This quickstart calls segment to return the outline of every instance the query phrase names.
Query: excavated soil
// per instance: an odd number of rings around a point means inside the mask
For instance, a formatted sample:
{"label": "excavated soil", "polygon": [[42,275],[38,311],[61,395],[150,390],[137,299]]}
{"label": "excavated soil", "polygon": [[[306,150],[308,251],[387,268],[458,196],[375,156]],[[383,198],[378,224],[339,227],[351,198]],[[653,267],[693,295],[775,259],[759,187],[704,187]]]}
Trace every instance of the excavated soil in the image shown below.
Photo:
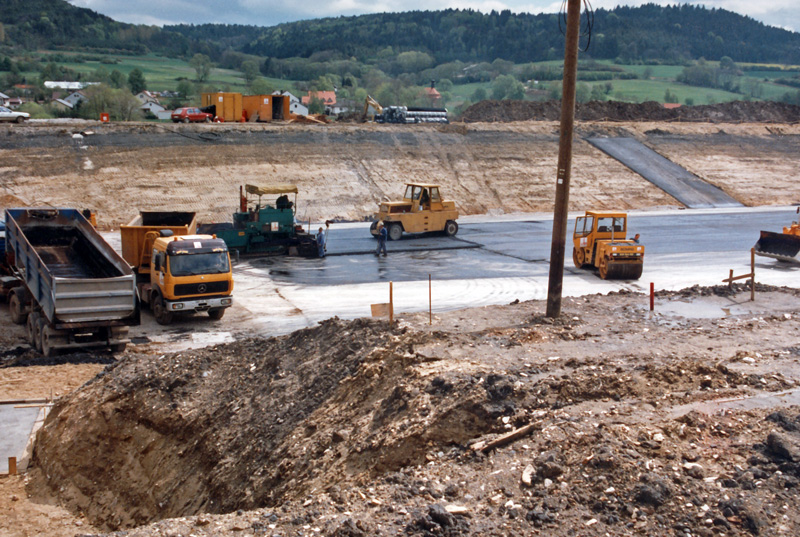
{"label": "excavated soil", "polygon": [[[684,106],[667,109],[659,102],[630,103],[615,101],[593,101],[586,103],[576,103],[575,119],[579,121],[659,121],[663,122],[680,121],[720,123],[756,122],[763,123],[795,123],[800,121],[800,107],[788,104],[768,101],[758,102],[735,101],[712,105]],[[508,100],[498,101],[487,100],[472,105],[463,113],[462,120],[467,123],[478,122],[509,122],[534,120],[559,121],[561,116],[561,101],[536,102]]]}
{"label": "excavated soil", "polygon": [[[560,319],[545,319],[541,301],[442,313],[429,328],[426,314],[403,315],[395,328],[382,321],[333,319],[283,337],[243,341],[173,354],[129,354],[75,392],[58,400],[38,438],[28,491],[34,504],[53,495],[92,528],[120,537],[187,535],[465,536],[472,535],[792,535],[800,523],[800,407],[708,410],[709,401],[797,389],[800,384],[797,290],[758,287],[758,298],[772,305],[770,314],[694,319],[649,313],[644,295],[625,293],[567,299]],[[742,286],[662,292],[658,300],[698,303],[710,296],[743,303],[750,296]],[[508,432],[522,430],[525,434],[494,449],[490,443]]]}
{"label": "excavated soil", "polygon": [[[200,222],[229,221],[238,204],[239,187],[244,184],[296,183],[299,187],[298,216],[303,221],[370,219],[381,200],[398,198],[407,180],[440,183],[444,196],[455,201],[462,214],[490,214],[552,211],[558,150],[558,123],[529,121],[513,123],[478,123],[441,125],[264,125],[242,124],[184,125],[83,123],[0,125],[0,205],[50,205],[94,209],[102,229],[115,229],[131,220],[141,210],[196,210]],[[623,210],[681,206],[670,196],[582,139],[591,136],[632,136],[748,205],[786,204],[800,199],[796,178],[800,173],[800,125],[755,123],[737,124],[640,122],[582,122],[577,126],[570,197],[570,210]]]}

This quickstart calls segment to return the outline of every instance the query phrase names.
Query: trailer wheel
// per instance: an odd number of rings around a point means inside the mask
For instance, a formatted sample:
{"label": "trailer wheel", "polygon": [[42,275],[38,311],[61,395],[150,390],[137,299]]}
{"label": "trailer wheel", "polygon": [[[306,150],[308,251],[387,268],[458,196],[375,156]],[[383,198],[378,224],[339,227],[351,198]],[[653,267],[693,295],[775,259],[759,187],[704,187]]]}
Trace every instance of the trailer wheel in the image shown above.
{"label": "trailer wheel", "polygon": [[208,311],[208,313],[209,317],[213,320],[220,320],[223,316],[225,312],[225,308],[221,308],[217,309],[212,309]]}
{"label": "trailer wheel", "polygon": [[10,316],[13,323],[20,325],[25,324],[27,320],[28,314],[26,311],[24,295],[25,291],[13,290],[9,293],[8,303]]}
{"label": "trailer wheel", "polygon": [[173,319],[173,314],[167,311],[163,298],[158,294],[153,302],[153,306],[152,307],[155,318],[158,324],[163,325],[170,325]]}

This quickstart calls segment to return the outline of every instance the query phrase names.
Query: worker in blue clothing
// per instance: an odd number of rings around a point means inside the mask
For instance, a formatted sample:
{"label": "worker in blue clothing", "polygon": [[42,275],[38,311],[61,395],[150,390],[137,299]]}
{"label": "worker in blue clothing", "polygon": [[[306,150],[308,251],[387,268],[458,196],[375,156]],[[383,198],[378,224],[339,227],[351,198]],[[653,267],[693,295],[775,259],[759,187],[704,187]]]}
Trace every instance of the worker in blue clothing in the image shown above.
{"label": "worker in blue clothing", "polygon": [[375,253],[376,256],[379,256],[382,250],[384,256],[387,256],[386,244],[388,237],[388,231],[386,227],[382,221],[380,221],[377,226],[378,232],[378,246]]}
{"label": "worker in blue clothing", "polygon": [[325,257],[327,239],[327,235],[329,224],[327,221],[324,231],[322,227],[319,228],[316,240],[318,248],[318,255],[321,259]]}

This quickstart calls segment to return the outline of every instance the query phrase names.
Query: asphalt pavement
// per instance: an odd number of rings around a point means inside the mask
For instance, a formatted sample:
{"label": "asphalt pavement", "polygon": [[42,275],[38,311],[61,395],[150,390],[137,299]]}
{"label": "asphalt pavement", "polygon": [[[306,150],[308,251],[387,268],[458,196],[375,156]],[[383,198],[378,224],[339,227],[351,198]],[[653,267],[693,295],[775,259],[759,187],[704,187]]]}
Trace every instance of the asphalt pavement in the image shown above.
{"label": "asphalt pavement", "polygon": [[633,138],[625,137],[610,138],[595,137],[587,138],[588,142],[622,163],[690,208],[712,208],[741,207],[742,205],[719,188],[701,179],[676,163],[664,157]]}
{"label": "asphalt pavement", "polygon": [[[411,236],[387,243],[388,257],[374,256],[375,243],[366,223],[333,224],[329,230],[329,255],[323,259],[276,257],[249,259],[235,265],[235,305],[251,314],[253,328],[261,334],[280,335],[334,316],[347,319],[370,315],[370,304],[388,302],[389,282],[394,282],[395,312],[441,311],[508,303],[518,300],[542,300],[547,297],[552,231],[552,214],[462,216],[456,239],[433,234],[420,238]],[[579,296],[623,290],[647,293],[652,282],[657,290],[677,290],[695,285],[720,285],[733,269],[738,276],[750,270],[750,249],[758,239],[760,230],[779,230],[797,217],[794,207],[643,211],[629,212],[628,234],[639,233],[645,248],[644,273],[639,280],[601,280],[594,271],[574,268],[571,257],[571,233],[577,213],[570,213],[562,296]],[[756,256],[756,281],[771,285],[797,287],[800,267]]]}
{"label": "asphalt pavement", "polygon": [[[278,283],[300,285],[337,285],[392,281],[427,280],[428,273],[441,280],[480,280],[492,278],[525,277],[548,271],[552,237],[552,215],[521,215],[462,217],[457,237],[445,237],[440,234],[406,235],[399,241],[387,241],[388,257],[374,257],[377,241],[369,234],[368,224],[334,224],[330,229],[328,239],[328,257],[322,260],[281,257],[256,258],[246,261],[244,266],[260,269]],[[628,235],[639,233],[645,248],[645,274],[657,265],[669,265],[670,261],[659,259],[668,256],[687,256],[706,260],[702,263],[707,266],[722,262],[749,263],[749,250],[758,239],[760,229],[779,231],[796,216],[793,207],[751,209],[675,210],[656,212],[630,212],[628,220]],[[571,232],[576,214],[570,214],[565,261],[566,272],[577,275],[591,274],[591,271],[575,269],[572,264]],[[756,258],[770,267],[775,262],[767,258]]]}

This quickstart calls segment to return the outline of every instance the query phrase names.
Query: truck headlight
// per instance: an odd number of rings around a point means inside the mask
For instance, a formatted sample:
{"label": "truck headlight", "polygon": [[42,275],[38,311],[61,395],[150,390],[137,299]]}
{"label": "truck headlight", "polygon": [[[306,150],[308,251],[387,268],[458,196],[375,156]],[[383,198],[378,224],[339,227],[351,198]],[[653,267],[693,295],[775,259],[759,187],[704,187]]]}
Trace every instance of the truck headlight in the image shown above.
{"label": "truck headlight", "polygon": [[180,310],[184,308],[184,304],[182,303],[177,303],[172,305],[174,311],[175,310]]}
{"label": "truck headlight", "polygon": [[221,300],[221,304],[224,305],[231,305],[232,303],[232,299],[230,298],[225,298]]}

